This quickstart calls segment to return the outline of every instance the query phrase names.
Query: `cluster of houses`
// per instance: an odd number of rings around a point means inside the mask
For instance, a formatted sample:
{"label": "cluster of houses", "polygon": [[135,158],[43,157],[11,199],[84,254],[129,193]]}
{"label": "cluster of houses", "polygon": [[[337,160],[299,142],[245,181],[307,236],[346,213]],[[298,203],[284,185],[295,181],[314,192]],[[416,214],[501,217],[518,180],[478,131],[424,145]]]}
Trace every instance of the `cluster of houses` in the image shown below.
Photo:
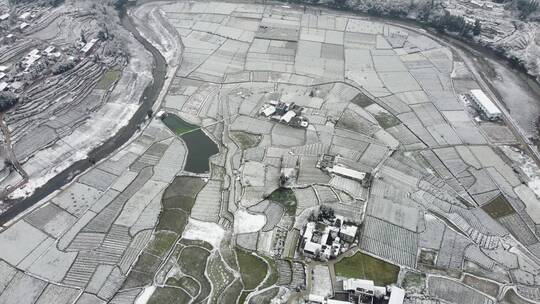
{"label": "cluster of houses", "polygon": [[301,239],[299,244],[303,255],[310,258],[318,260],[329,260],[337,257],[340,253],[345,251],[355,242],[358,231],[358,226],[351,223],[346,223],[343,217],[333,215],[333,212],[330,212],[330,216],[319,216],[317,220],[311,219],[306,225]]}
{"label": "cluster of houses", "polygon": [[[24,84],[21,80],[23,75],[34,73],[39,73],[43,67],[43,63],[58,61],[63,56],[63,52],[54,46],[51,45],[42,50],[37,48],[32,50],[23,57],[17,65],[10,66],[4,65],[0,65],[0,91],[10,90],[16,93],[20,91],[23,88]],[[80,42],[77,49],[83,56],[87,56],[94,51],[100,39],[93,39],[88,42]],[[75,60],[75,56],[70,56],[65,59],[70,62]]]}
{"label": "cluster of houses", "polygon": [[[30,21],[35,18],[38,17],[37,13],[33,12],[24,12],[18,16],[17,17],[18,22],[15,28],[17,30],[23,31],[24,30],[31,26]],[[6,22],[10,19],[11,15],[11,14],[7,12],[0,15],[0,22]]]}
{"label": "cluster of houses", "polygon": [[397,286],[392,286],[386,287],[376,286],[373,281],[369,280],[355,279],[350,278],[341,281],[343,291],[335,292],[333,297],[329,298],[317,295],[310,294],[308,297],[308,303],[317,304],[374,304],[378,303],[391,304],[403,304],[405,296],[405,291]]}
{"label": "cluster of houses", "polygon": [[492,10],[495,8],[495,4],[493,2],[489,1],[473,0],[469,0],[471,1],[465,1],[463,2],[468,2],[471,7],[475,8],[479,8],[483,9]]}
{"label": "cluster of houses", "polygon": [[[356,181],[366,188],[370,186],[372,174],[369,172],[364,172],[352,169],[340,163],[340,157],[335,155],[326,154],[322,154],[319,159],[316,165],[317,168],[325,172],[331,176],[335,175]],[[297,180],[299,170],[298,169],[297,165],[292,166],[289,162],[286,166],[282,167],[280,173],[280,186],[287,188],[294,186]]]}
{"label": "cluster of houses", "polygon": [[294,127],[305,128],[309,127],[309,122],[307,118],[302,115],[303,108],[298,106],[293,103],[287,103],[280,101],[275,100],[271,100],[266,104],[264,104],[260,110],[260,114],[266,117],[271,119]]}

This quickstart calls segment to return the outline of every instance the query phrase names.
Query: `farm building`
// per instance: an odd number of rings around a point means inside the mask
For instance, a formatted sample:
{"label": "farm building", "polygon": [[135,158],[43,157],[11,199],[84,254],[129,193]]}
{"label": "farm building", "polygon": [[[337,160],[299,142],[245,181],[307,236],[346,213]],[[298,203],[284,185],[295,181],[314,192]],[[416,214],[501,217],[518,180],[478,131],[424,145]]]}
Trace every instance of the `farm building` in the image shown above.
{"label": "farm building", "polygon": [[502,112],[500,110],[486,94],[482,90],[476,89],[470,90],[471,101],[482,111],[486,118],[491,120],[500,118],[502,116]]}

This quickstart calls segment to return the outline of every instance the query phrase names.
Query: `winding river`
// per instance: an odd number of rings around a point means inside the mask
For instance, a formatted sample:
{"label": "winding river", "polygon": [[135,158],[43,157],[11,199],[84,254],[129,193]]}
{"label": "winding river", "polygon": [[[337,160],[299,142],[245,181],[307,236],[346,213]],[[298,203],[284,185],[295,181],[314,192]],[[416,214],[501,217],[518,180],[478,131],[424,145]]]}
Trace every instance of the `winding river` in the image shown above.
{"label": "winding river", "polygon": [[[140,99],[140,106],[127,125],[122,128],[112,137],[105,141],[102,145],[91,151],[86,159],[78,161],[54,177],[41,187],[37,188],[32,195],[24,199],[7,201],[11,206],[7,211],[0,215],[0,225],[4,224],[47,196],[73,180],[77,175],[91,167],[95,163],[107,157],[126,143],[136,132],[155,102],[164,85],[167,69],[167,63],[161,53],[138,32],[130,16],[123,12],[121,17],[122,25],[153,55],[153,82],[147,86]],[[540,85],[522,72],[511,68],[505,60],[499,58],[491,51],[484,48],[466,44],[444,35],[436,35],[439,39],[447,42],[454,47],[459,48],[470,58],[477,58],[474,63],[492,90],[509,109],[513,109],[512,116],[516,115],[519,124],[530,134],[535,127],[531,125],[531,118],[540,115]],[[335,14],[354,14],[366,16],[369,20],[389,22],[411,28],[416,28],[428,35],[435,33],[421,29],[417,22],[402,20],[392,20],[349,11],[345,12],[318,6],[314,6],[317,10],[330,11]],[[208,170],[208,158],[197,154],[187,153],[198,159],[186,162],[186,170],[197,173],[201,173]],[[195,132],[186,138],[183,138],[188,146],[201,145],[201,136]],[[517,90],[525,95],[520,98],[511,98]],[[504,91],[509,82],[516,89]],[[137,5],[156,0],[139,0]],[[209,140],[207,149],[214,151]],[[303,5],[291,5],[301,9]],[[499,76],[506,76],[504,82]],[[271,2],[275,4],[283,4],[283,2]],[[271,4],[269,0],[266,4]],[[208,142],[204,140],[203,144]],[[205,136],[204,132],[200,131]]]}
{"label": "winding river", "polygon": [[132,117],[127,125],[123,127],[112,137],[107,140],[100,146],[90,152],[87,158],[76,162],[55,176],[42,186],[36,189],[32,195],[24,199],[13,200],[4,202],[11,205],[7,211],[0,215],[0,225],[4,224],[17,216],[17,215],[73,180],[79,173],[83,172],[89,168],[95,163],[105,158],[125,144],[136,132],[159,95],[163,87],[167,70],[167,64],[165,59],[155,47],[145,39],[141,35],[135,27],[131,17],[122,11],[121,16],[122,25],[134,35],[135,39],[139,42],[152,54],[154,63],[152,68],[153,82],[146,87],[140,99],[140,107]]}

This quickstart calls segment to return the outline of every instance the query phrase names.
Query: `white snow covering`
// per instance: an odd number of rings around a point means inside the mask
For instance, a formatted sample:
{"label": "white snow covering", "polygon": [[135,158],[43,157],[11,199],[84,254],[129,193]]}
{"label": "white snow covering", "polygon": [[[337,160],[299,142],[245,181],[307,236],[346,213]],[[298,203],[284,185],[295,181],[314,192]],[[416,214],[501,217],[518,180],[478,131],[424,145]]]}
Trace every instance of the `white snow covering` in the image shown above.
{"label": "white snow covering", "polygon": [[[178,53],[182,48],[182,47],[167,29],[164,25],[162,20],[168,20],[165,12],[161,9],[149,3],[145,5],[140,6],[134,13],[136,23],[144,23],[145,26],[150,28],[154,37],[157,37],[157,41],[151,36],[145,33],[144,27],[138,26],[141,36],[152,43],[160,52],[169,64],[176,58],[179,58]],[[157,16],[161,14],[161,21]]]}
{"label": "white snow covering", "polygon": [[74,163],[87,157],[88,153],[114,135],[119,130],[127,124],[137,109],[139,105],[111,102],[106,104],[97,112],[83,125],[84,131],[75,130],[72,134],[64,138],[60,143],[39,151],[23,165],[29,176],[29,181],[24,186],[13,191],[9,196],[11,198],[23,198],[32,194],[37,188],[42,186],[60,172],[66,169]]}
{"label": "white snow covering", "polygon": [[146,304],[154,292],[156,288],[156,286],[147,286],[143,291],[137,298],[135,302],[135,304]]}
{"label": "white snow covering", "polygon": [[[52,145],[36,152],[22,165],[29,176],[28,183],[12,192],[9,196],[11,199],[28,197],[39,187],[43,185],[56,175],[74,163],[87,157],[88,153],[116,134],[121,128],[127,125],[139,107],[139,98],[147,86],[153,79],[151,67],[152,61],[147,60],[151,55],[140,45],[135,40],[129,40],[128,47],[133,53],[116,86],[110,94],[106,103],[95,112],[91,113],[89,118],[81,125]],[[13,185],[16,183],[8,178],[3,183],[3,185]]]}
{"label": "white snow covering", "polygon": [[510,159],[519,164],[520,167],[523,171],[529,180],[526,185],[535,193],[537,197],[540,197],[540,169],[533,160],[526,154],[514,148],[507,146],[502,146],[501,149]]}
{"label": "white snow covering", "polygon": [[252,214],[244,210],[237,210],[234,215],[234,232],[237,234],[256,232],[262,229],[266,222],[266,217],[261,214]]}
{"label": "white snow covering", "polygon": [[225,232],[223,228],[219,225],[215,223],[211,222],[207,222],[194,219],[190,217],[182,235],[183,238],[193,240],[199,240],[207,242],[211,244],[215,248],[219,248],[221,242],[224,236]]}
{"label": "white snow covering", "polygon": [[54,159],[58,156],[55,153],[55,147],[53,147],[40,151],[35,155],[39,158],[35,157],[29,160],[23,167],[29,175],[29,181],[21,187],[16,189],[7,196],[12,199],[25,198],[29,196],[38,188],[42,186],[59,173],[66,169],[74,163],[78,161],[86,158],[89,151],[78,151],[57,165],[51,168],[49,168],[42,164],[37,164],[41,159],[51,157],[47,159]]}

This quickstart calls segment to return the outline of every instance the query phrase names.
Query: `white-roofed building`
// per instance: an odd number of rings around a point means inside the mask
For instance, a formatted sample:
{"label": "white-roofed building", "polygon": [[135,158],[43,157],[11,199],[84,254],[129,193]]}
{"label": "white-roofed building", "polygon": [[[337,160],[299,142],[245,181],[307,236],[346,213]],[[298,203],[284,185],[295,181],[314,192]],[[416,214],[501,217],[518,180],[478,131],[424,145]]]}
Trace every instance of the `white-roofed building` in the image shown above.
{"label": "white-roofed building", "polygon": [[33,50],[29,52],[27,56],[35,56],[39,54],[39,49],[33,49]]}
{"label": "white-roofed building", "polygon": [[338,175],[355,180],[360,181],[361,181],[366,177],[366,173],[347,168],[341,165],[335,165],[331,168],[326,169],[331,173]]}
{"label": "white-roofed building", "polygon": [[370,280],[356,279],[350,278],[343,281],[343,290],[357,293],[374,295],[375,296],[386,295],[386,287],[375,286],[374,282]]}
{"label": "white-roofed building", "polygon": [[85,44],[81,50],[81,52],[82,52],[86,55],[92,51],[96,45],[99,40],[97,38],[93,38],[95,39],[91,39],[88,43]]}
{"label": "white-roofed building", "polygon": [[471,101],[479,108],[483,111],[484,115],[490,120],[500,118],[502,115],[502,113],[495,103],[481,90],[477,89],[470,90]]}
{"label": "white-roofed building", "polygon": [[7,89],[9,85],[8,84],[7,82],[3,81],[4,82],[0,82],[0,91],[3,91]]}
{"label": "white-roofed building", "polygon": [[23,60],[23,64],[26,66],[26,70],[27,70],[35,64],[41,57],[39,49],[34,49],[28,53]]}
{"label": "white-roofed building", "polygon": [[30,18],[31,17],[31,13],[30,12],[26,12],[22,14],[18,17],[21,20],[26,20]]}
{"label": "white-roofed building", "polygon": [[358,279],[348,278],[350,279],[343,280],[343,290],[348,291],[356,291],[357,289],[372,290],[375,286],[373,281],[372,280],[368,280]]}
{"label": "white-roofed building", "polygon": [[391,292],[388,304],[403,304],[405,295],[405,291],[399,287],[393,286],[392,285]]}
{"label": "white-roofed building", "polygon": [[321,252],[322,246],[321,244],[309,241],[307,241],[304,246],[304,248],[303,250],[305,255],[314,257],[318,255]]}
{"label": "white-roofed building", "polygon": [[347,225],[343,224],[339,232],[339,236],[345,241],[351,243],[355,240],[358,229],[358,227],[354,225]]}
{"label": "white-roofed building", "polygon": [[21,23],[19,28],[22,30],[26,29],[29,25],[28,23],[24,22],[22,23]]}
{"label": "white-roofed building", "polygon": [[45,49],[43,50],[44,54],[50,55],[55,49],[55,47],[53,46],[49,46]]}
{"label": "white-roofed building", "polygon": [[281,118],[280,120],[283,122],[290,123],[291,119],[295,117],[296,116],[296,112],[290,110],[284,114]]}
{"label": "white-roofed building", "polygon": [[9,19],[10,15],[9,13],[5,13],[1,15],[0,16],[0,21],[4,21],[8,19]]}
{"label": "white-roofed building", "polygon": [[24,85],[24,83],[20,81],[15,81],[17,82],[14,82],[8,85],[8,87],[9,87],[17,92],[18,91],[22,89]]}
{"label": "white-roofed building", "polygon": [[265,116],[268,117],[272,115],[276,112],[276,110],[275,106],[271,106],[273,105],[269,106],[268,106],[263,109],[262,109],[261,113]]}

